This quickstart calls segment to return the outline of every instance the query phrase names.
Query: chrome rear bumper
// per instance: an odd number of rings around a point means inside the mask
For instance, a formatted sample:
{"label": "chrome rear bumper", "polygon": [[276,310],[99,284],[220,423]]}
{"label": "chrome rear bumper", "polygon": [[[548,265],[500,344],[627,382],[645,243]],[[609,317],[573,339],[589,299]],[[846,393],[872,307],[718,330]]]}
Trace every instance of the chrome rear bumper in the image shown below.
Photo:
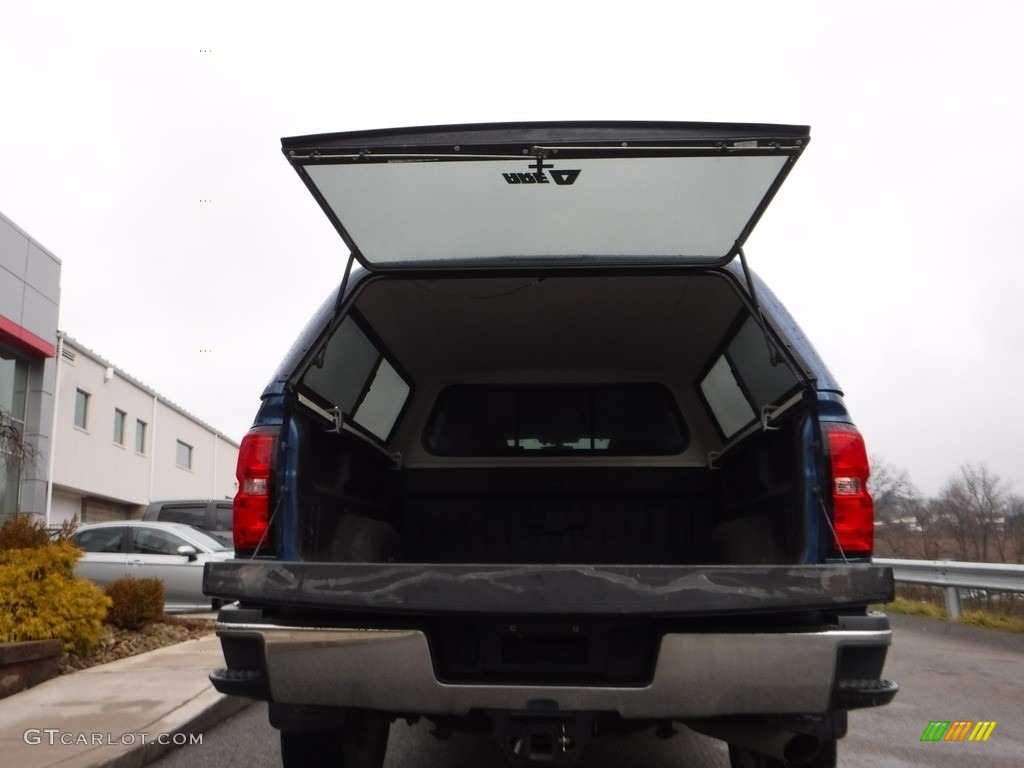
{"label": "chrome rear bumper", "polygon": [[[403,714],[464,715],[473,709],[526,710],[542,705],[546,710],[615,712],[627,719],[677,719],[765,713],[822,713],[836,708],[836,692],[854,682],[876,690],[881,680],[844,680],[838,667],[841,649],[883,649],[891,643],[891,629],[838,629],[812,632],[667,634],[662,638],[650,684],[632,687],[554,685],[454,684],[438,680],[426,635],[420,630],[309,628],[219,622],[218,627],[230,668],[210,675],[218,690],[269,699],[277,703],[368,708]],[[241,655],[228,650],[232,642],[260,651]],[[892,683],[880,700],[851,707],[887,702],[897,690]],[[262,669],[248,668],[260,654]],[[244,655],[249,660],[233,666],[232,659]]]}

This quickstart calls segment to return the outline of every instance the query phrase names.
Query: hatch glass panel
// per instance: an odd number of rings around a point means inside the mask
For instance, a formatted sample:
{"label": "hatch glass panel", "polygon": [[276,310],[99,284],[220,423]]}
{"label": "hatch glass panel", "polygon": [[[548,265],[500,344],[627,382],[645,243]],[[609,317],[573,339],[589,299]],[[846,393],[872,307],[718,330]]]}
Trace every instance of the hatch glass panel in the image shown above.
{"label": "hatch glass panel", "polygon": [[521,126],[455,127],[432,129],[306,137],[284,141],[287,156],[356,256],[367,267],[375,270],[485,267],[667,264],[711,265],[725,263],[737,253],[808,140],[806,132],[785,126],[732,127],[710,126],[702,137],[699,124],[661,124],[658,131],[613,123],[587,132],[557,125],[528,129]]}

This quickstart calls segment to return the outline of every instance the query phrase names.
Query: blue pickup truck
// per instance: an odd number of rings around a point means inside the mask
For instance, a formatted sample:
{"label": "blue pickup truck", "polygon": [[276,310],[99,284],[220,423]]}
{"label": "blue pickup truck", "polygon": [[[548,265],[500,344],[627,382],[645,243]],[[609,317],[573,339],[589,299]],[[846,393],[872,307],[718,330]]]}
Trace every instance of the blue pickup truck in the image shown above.
{"label": "blue pickup truck", "polygon": [[393,722],[428,718],[442,737],[456,731],[491,732],[513,764],[572,764],[592,740],[647,728],[666,736],[682,725],[728,742],[732,766],[833,765],[850,709],[886,704],[898,689],[881,675],[891,635],[887,617],[868,608],[893,597],[892,573],[872,564],[873,514],[865,443],[846,410],[840,388],[786,309],[748,267],[743,245],[809,142],[809,128],[783,125],[613,122],[444,125],[284,138],[283,153],[351,252],[340,280],[282,361],[240,448],[233,534],[237,559],[205,567],[206,594],[236,604],[222,609],[217,623],[227,667],[210,675],[217,690],[268,701],[285,766],[381,766]]}

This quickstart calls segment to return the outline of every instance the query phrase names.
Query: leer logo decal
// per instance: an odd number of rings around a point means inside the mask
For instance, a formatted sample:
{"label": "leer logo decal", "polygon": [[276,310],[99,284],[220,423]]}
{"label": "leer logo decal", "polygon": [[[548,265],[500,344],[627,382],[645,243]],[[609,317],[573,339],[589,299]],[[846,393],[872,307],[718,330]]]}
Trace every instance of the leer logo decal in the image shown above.
{"label": "leer logo decal", "polygon": [[931,721],[923,732],[920,741],[925,742],[950,741],[987,741],[997,725],[997,721]]}
{"label": "leer logo decal", "polygon": [[565,170],[556,169],[550,164],[545,164],[539,157],[531,167],[536,171],[523,173],[517,172],[501,173],[507,184],[549,184],[549,178],[545,171],[546,169],[550,175],[550,179],[557,185],[572,185],[581,173],[581,169]]}

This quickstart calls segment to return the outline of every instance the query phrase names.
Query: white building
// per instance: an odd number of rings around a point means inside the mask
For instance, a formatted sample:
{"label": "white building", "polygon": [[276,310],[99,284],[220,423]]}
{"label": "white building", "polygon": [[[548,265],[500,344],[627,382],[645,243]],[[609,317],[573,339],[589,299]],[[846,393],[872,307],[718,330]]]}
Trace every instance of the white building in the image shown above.
{"label": "white building", "polygon": [[237,486],[234,475],[239,445],[59,331],[57,338],[56,402],[53,416],[50,487],[47,523],[54,526],[77,515],[82,522],[138,517],[149,502],[163,499],[232,498]]}

